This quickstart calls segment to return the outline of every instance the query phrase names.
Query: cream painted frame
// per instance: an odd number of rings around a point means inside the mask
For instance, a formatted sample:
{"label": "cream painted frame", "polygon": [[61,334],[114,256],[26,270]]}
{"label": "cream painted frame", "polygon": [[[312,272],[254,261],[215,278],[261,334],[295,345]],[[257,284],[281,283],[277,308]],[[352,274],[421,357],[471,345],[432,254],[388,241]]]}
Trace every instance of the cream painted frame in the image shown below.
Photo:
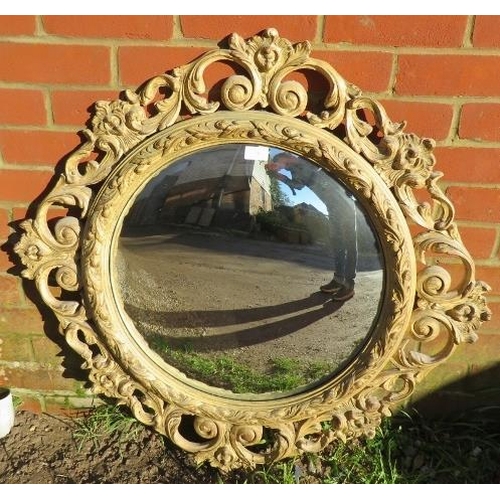
{"label": "cream painted frame", "polygon": [[[327,63],[310,57],[310,43],[292,44],[271,28],[246,41],[234,33],[229,40],[229,48],[209,51],[191,63],[149,80],[136,92],[127,90],[121,100],[96,102],[90,128],[84,130],[85,141],[68,159],[54,187],[39,205],[36,217],[22,223],[22,236],[15,248],[24,266],[23,277],[34,280],[43,301],[54,311],[68,344],[82,357],[94,391],[128,406],[140,421],[157,429],[182,448],[224,470],[271,462],[305,451],[319,451],[334,440],[373,435],[383,416],[412,393],[416,383],[432,368],[447,359],[459,343],[477,340],[476,330],[491,316],[483,297],[489,286],[475,280],[474,262],[463,245],[455,222],[453,206],[436,183],[442,174],[434,171],[433,141],[405,133],[403,124],[391,122],[382,106],[347,82]],[[154,355],[125,313],[114,285],[113,261],[123,218],[141,187],[164,167],[189,153],[227,142],[273,145],[309,158],[346,184],[355,193],[369,215],[381,243],[386,272],[384,298],[378,322],[358,356],[332,378],[304,392],[269,399],[248,395],[236,395],[189,379]],[[233,62],[241,71],[223,81],[220,101],[208,102],[203,78],[205,70],[216,61]],[[303,70],[318,72],[329,87],[320,109],[313,109],[306,89],[297,81],[286,80],[288,74]],[[54,226],[48,223],[50,207],[63,205],[79,214],[61,217]],[[445,266],[454,259],[463,267],[463,279],[455,284]],[[190,440],[180,429],[188,421],[199,439]],[[425,193],[428,201],[418,201],[418,193]],[[361,112],[374,116],[370,124]],[[54,295],[53,281],[62,294]],[[180,116],[184,106],[191,115]]]}

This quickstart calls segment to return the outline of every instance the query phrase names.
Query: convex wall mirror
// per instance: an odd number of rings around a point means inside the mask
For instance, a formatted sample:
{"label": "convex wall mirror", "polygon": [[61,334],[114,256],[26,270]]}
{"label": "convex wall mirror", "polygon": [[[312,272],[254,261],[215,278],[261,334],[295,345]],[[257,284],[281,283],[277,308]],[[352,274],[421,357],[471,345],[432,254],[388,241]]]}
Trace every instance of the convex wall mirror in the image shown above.
{"label": "convex wall mirror", "polygon": [[[441,174],[434,171],[433,141],[404,132],[404,123],[392,123],[381,105],[344,80],[329,64],[311,57],[309,42],[293,44],[271,29],[246,40],[233,33],[226,48],[211,50],[192,62],[151,79],[114,101],[98,101],[80,147],[68,157],[64,169],[32,219],[24,221],[16,250],[24,266],[23,277],[35,281],[42,299],[54,312],[69,346],[81,356],[94,391],[129,407],[138,420],[153,427],[196,458],[225,470],[268,463],[302,452],[318,452],[333,441],[373,435],[383,416],[411,395],[416,383],[433,367],[447,359],[459,343],[476,341],[478,328],[490,315],[484,299],[488,286],[475,280],[473,260],[460,240],[451,203],[436,183]],[[209,89],[204,74],[215,64],[225,64],[232,73]],[[68,214],[52,220],[53,207],[64,207]],[[458,279],[445,266],[458,264],[463,272]]]}

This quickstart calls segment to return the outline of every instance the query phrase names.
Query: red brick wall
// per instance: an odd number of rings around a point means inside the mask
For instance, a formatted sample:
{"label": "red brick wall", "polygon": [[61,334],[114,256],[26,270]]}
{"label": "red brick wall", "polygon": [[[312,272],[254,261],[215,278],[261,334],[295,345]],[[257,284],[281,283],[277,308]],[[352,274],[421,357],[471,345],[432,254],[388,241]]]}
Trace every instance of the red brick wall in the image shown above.
{"label": "red brick wall", "polygon": [[[455,392],[467,390],[458,381],[497,366],[500,355],[500,266],[499,255],[500,233],[500,17],[448,16],[148,16],[124,16],[109,18],[102,16],[0,16],[0,245],[0,384],[12,387],[36,408],[51,409],[81,394],[81,386],[63,360],[56,327],[41,307],[33,305],[33,289],[18,278],[9,257],[11,224],[24,217],[28,204],[46,188],[56,163],[81,141],[75,132],[84,127],[90,105],[97,99],[114,98],[122,88],[135,87],[148,78],[186,62],[212,47],[234,30],[246,38],[268,27],[276,27],[281,35],[293,41],[311,40],[315,56],[332,63],[343,76],[383,102],[393,120],[408,120],[408,131],[437,139],[438,169],[445,172],[443,183],[457,210],[457,218],[465,243],[475,258],[479,277],[495,287],[489,299],[494,319],[482,329],[480,341],[472,347],[460,348],[450,361],[433,372],[419,388],[417,396],[456,381]],[[478,390],[468,393],[469,401],[480,402]],[[485,384],[495,388],[496,379]]]}

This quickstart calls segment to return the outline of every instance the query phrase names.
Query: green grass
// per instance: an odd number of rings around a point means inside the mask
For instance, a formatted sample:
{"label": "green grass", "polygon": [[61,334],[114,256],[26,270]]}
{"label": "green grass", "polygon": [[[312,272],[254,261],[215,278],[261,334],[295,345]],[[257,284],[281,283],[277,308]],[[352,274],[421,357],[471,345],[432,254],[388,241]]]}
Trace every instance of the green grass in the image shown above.
{"label": "green grass", "polygon": [[451,422],[426,420],[418,415],[403,414],[384,422],[373,439],[359,440],[333,445],[318,455],[306,454],[294,460],[289,460],[251,472],[250,482],[273,484],[313,483],[358,484],[477,484],[498,483],[500,479],[500,428],[498,418],[460,419]]}
{"label": "green grass", "polygon": [[161,354],[166,361],[193,378],[215,386],[229,389],[236,393],[244,393],[248,392],[257,393],[292,390],[316,381],[333,371],[333,365],[325,362],[307,362],[285,357],[278,357],[270,360],[268,373],[260,373],[226,355],[210,356],[190,351],[188,346],[183,350],[173,349],[160,337],[154,337],[150,342],[153,349]]}
{"label": "green grass", "polygon": [[16,411],[22,406],[23,402],[22,398],[20,396],[14,395],[11,397],[13,398],[13,402],[14,410]]}
{"label": "green grass", "polygon": [[99,446],[100,440],[113,434],[116,434],[120,443],[126,443],[127,441],[135,439],[143,427],[136,419],[125,412],[118,406],[104,404],[95,408],[89,415],[76,420],[76,425],[73,436],[80,451],[85,443],[92,442],[95,446]]}

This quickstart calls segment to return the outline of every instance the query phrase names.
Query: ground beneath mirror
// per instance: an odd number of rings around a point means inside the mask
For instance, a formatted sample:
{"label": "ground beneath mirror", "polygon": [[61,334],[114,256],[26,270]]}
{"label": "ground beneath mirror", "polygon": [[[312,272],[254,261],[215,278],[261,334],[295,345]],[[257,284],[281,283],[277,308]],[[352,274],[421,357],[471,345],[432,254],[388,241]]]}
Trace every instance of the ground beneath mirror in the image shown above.
{"label": "ground beneath mirror", "polygon": [[491,408],[450,421],[430,421],[415,414],[399,416],[385,421],[374,439],[340,443],[328,448],[320,455],[308,454],[249,472],[238,471],[225,476],[207,465],[196,466],[189,455],[172,446],[158,434],[140,424],[113,406],[104,405],[83,418],[71,418],[60,416],[17,411],[15,425],[9,434],[0,441],[0,484],[61,484],[65,483],[118,484],[156,483],[179,484],[262,483],[270,484],[317,483],[366,483],[371,484],[408,483],[467,483],[498,484],[500,480],[500,432],[498,426],[498,408],[492,412]]}
{"label": "ground beneath mirror", "polygon": [[179,450],[166,446],[161,436],[129,419],[118,418],[112,408],[108,415],[102,415],[82,428],[76,419],[55,415],[42,414],[38,415],[24,411],[17,413],[15,425],[9,435],[0,440],[0,483],[7,484],[136,483],[217,483],[217,472],[209,467],[197,468],[187,455]]}

